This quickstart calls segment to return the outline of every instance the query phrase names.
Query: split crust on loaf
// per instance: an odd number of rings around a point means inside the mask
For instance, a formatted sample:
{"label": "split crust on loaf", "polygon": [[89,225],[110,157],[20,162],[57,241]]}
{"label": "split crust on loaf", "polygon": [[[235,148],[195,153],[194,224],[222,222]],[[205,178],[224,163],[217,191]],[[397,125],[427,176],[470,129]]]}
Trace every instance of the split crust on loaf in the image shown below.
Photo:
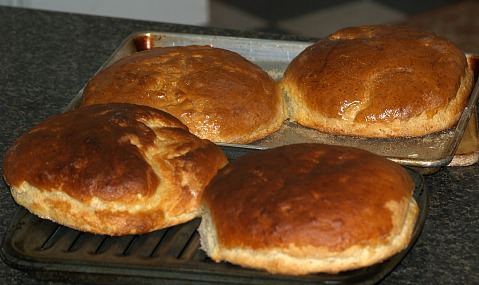
{"label": "split crust on loaf", "polygon": [[191,134],[183,124],[172,116],[162,111],[148,107],[129,104],[106,104],[85,107],[55,116],[41,123],[22,135],[6,153],[4,164],[4,175],[15,201],[36,215],[75,229],[98,234],[115,235],[142,234],[191,220],[199,215],[199,205],[203,190],[218,170],[227,163],[224,153],[210,141],[202,140]]}

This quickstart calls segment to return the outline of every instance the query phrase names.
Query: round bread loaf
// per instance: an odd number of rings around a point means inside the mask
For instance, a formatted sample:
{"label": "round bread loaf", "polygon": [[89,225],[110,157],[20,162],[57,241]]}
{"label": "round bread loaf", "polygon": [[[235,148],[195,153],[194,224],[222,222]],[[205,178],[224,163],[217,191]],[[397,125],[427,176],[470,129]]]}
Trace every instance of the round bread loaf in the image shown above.
{"label": "round bread loaf", "polygon": [[434,34],[409,27],[383,25],[346,28],[338,31],[308,47],[292,61],[285,72],[281,85],[289,100],[290,118],[299,124],[333,134],[373,137],[387,137],[420,136],[450,128],[457,122],[464,108],[472,88],[473,76],[463,52],[451,42]]}
{"label": "round bread loaf", "polygon": [[275,81],[262,69],[235,52],[207,46],[180,46],[157,48],[136,53],[118,61],[101,71],[85,87],[82,105],[113,102],[124,102],[151,106],[165,111],[175,116],[187,126],[191,132],[199,137],[216,142],[231,143],[248,143],[262,138],[279,129],[286,117],[281,93]]}
{"label": "round bread loaf", "polygon": [[203,191],[210,180],[227,161],[222,151],[210,141],[202,140],[191,134],[181,122],[165,112],[149,107],[130,104],[101,104],[82,108],[51,117],[19,137],[6,154],[3,167],[5,179],[11,187],[11,192],[16,202],[34,214],[78,230],[100,234],[114,235],[141,234],[187,221],[199,216],[199,202]]}
{"label": "round bread loaf", "polygon": [[226,165],[210,183],[204,193],[202,221],[199,227],[201,246],[214,261],[226,261],[246,267],[264,269],[270,272],[296,275],[319,272],[333,273],[368,266],[381,261],[404,249],[409,244],[418,214],[418,207],[413,196],[414,183],[408,172],[400,166],[384,158],[365,151],[353,148],[316,144],[295,144],[248,154]]}

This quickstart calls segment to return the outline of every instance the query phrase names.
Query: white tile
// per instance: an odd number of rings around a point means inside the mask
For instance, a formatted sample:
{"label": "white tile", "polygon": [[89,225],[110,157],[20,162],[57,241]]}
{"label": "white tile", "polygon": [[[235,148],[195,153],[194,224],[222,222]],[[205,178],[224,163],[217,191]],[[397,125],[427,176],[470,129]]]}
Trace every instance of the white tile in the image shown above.
{"label": "white tile", "polygon": [[282,21],[278,24],[280,28],[299,35],[315,37],[323,37],[341,28],[349,26],[354,26],[372,24],[380,24],[397,22],[405,19],[406,15],[385,5],[369,0],[359,0],[316,11],[294,18],[289,19]]}
{"label": "white tile", "polygon": [[210,21],[209,26],[216,27],[232,29],[241,30],[253,30],[261,28],[266,26],[267,22],[261,18],[250,14],[239,9],[219,1],[210,1]]}

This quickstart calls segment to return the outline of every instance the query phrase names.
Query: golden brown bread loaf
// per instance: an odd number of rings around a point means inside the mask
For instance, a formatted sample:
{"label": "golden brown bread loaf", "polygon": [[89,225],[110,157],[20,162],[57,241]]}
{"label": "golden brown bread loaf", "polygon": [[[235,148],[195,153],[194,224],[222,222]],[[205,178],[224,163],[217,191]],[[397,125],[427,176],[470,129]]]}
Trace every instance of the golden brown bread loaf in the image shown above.
{"label": "golden brown bread loaf", "polygon": [[289,100],[290,118],[302,125],[333,134],[379,137],[419,136],[450,128],[456,123],[465,105],[472,88],[473,76],[463,52],[451,42],[434,34],[408,27],[383,25],[345,28],[336,32],[308,47],[293,60],[286,70],[281,84]]}
{"label": "golden brown bread loaf", "polygon": [[186,126],[169,114],[149,107],[130,104],[101,104],[82,108],[49,118],[21,136],[6,153],[4,164],[4,175],[16,202],[26,208],[34,214],[78,230],[107,235],[141,234],[187,221],[198,216],[200,198],[207,183],[227,161],[222,151],[210,141],[200,139],[188,132]]}
{"label": "golden brown bread loaf", "polygon": [[384,158],[365,151],[353,148],[316,144],[295,144],[248,154],[228,164],[213,179],[204,192],[202,221],[199,227],[201,246],[214,261],[226,261],[246,267],[264,269],[270,272],[296,275],[318,272],[332,273],[364,267],[381,261],[406,248],[410,241],[419,210],[413,195],[414,183],[408,172],[397,164]]}
{"label": "golden brown bread loaf", "polygon": [[282,97],[275,81],[262,69],[235,52],[207,46],[181,46],[175,47],[154,48],[150,50],[139,52],[118,61],[98,73],[88,84],[85,90],[82,105],[115,102],[124,102],[151,106],[166,111],[181,120],[194,135],[216,142],[231,143],[248,143],[262,138],[279,129],[286,117]]}

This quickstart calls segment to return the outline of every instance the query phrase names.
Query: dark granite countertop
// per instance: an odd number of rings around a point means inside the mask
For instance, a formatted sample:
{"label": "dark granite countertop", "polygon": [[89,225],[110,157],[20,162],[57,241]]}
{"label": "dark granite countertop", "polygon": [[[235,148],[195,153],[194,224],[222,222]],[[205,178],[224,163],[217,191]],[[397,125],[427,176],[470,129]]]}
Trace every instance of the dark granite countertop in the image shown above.
{"label": "dark granite countertop", "polygon": [[[3,155],[14,139],[36,123],[54,114],[60,112],[128,34],[138,31],[157,31],[214,34],[248,37],[274,37],[270,35],[149,22],[11,8],[0,6],[0,135],[0,151],[3,164]],[[416,244],[399,266],[380,283],[383,284],[479,284],[479,166],[444,168],[435,174],[424,177],[431,196],[429,212],[423,232]],[[0,231],[3,236],[17,208],[3,180],[0,184]],[[30,277],[24,272],[11,268],[0,261],[0,284],[53,284],[49,282],[43,283]],[[273,36],[278,39],[300,39],[290,36]]]}

